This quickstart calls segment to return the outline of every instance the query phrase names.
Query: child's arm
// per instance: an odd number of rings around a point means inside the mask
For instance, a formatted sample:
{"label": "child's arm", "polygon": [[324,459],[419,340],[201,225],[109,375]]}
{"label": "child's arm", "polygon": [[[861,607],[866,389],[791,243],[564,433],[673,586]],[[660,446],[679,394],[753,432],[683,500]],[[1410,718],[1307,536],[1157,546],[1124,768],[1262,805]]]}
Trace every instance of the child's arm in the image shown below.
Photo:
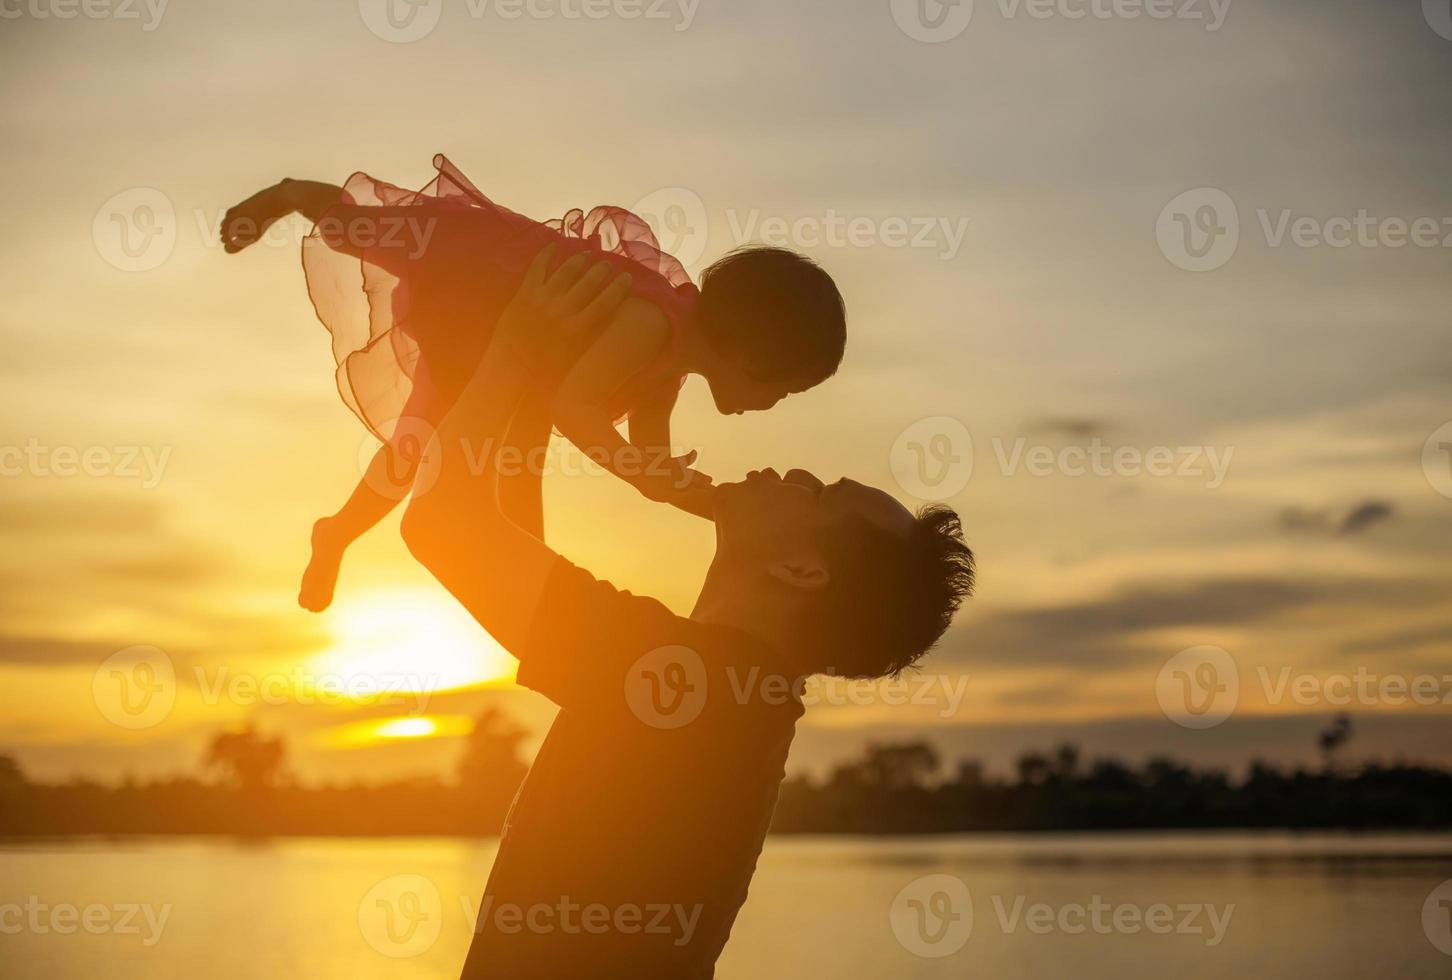
{"label": "child's arm", "polygon": [[223,218],[221,233],[225,250],[229,252],[237,252],[259,240],[267,229],[276,221],[290,213],[298,212],[316,223],[324,213],[341,201],[343,188],[326,182],[285,179],[254,194],[230,209]]}
{"label": "child's arm", "polygon": [[647,301],[632,297],[618,310],[606,329],[575,363],[557,392],[552,410],[556,427],[572,443],[596,461],[652,499],[665,501],[675,492],[687,489],[692,472],[686,468],[692,456],[679,461],[656,457],[621,437],[604,405],[629,380],[652,361],[669,338],[669,326],[660,310]]}
{"label": "child's arm", "polygon": [[[672,448],[670,421],[679,396],[679,386],[673,383],[658,394],[639,405],[632,411],[628,424],[630,442],[645,452],[647,460],[664,460],[669,458]],[[708,480],[693,480],[689,489],[671,495],[666,502],[688,513],[708,519],[713,517]]]}

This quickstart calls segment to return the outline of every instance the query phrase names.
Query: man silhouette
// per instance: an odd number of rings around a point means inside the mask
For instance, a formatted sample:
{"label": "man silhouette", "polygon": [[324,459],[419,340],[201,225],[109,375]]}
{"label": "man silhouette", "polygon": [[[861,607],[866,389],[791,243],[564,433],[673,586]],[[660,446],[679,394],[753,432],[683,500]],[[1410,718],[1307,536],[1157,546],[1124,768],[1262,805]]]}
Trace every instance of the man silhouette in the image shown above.
{"label": "man silhouette", "polygon": [[799,682],[820,671],[858,677],[889,675],[915,663],[938,639],[973,583],[973,560],[952,510],[936,506],[914,516],[887,494],[845,479],[828,486],[804,471],[762,471],[712,490],[717,549],[691,617],[676,616],[657,601],[617,590],[560,557],[500,511],[494,460],[480,468],[469,447],[498,445],[537,365],[555,340],[604,321],[629,292],[629,280],[578,256],[548,275],[549,250],[538,257],[495,330],[490,349],[437,433],[440,458],[435,485],[410,501],[402,531],[409,549],[500,643],[520,659],[518,682],[547,696],[561,709],[510,811],[463,973],[466,978],[709,977],[746,893],[769,823],[801,704]]}

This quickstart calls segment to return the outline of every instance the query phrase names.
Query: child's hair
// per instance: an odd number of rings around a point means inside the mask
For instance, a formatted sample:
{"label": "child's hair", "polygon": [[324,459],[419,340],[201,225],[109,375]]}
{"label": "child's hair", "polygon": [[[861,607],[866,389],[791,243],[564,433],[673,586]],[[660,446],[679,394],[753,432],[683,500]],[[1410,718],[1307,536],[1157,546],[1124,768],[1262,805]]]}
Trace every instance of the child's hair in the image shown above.
{"label": "child's hair", "polygon": [[702,275],[698,314],[709,345],[718,352],[745,355],[748,373],[757,381],[805,381],[815,385],[834,375],[842,361],[846,339],[845,304],[832,278],[811,259],[786,249],[756,246],[736,249],[711,264]]}

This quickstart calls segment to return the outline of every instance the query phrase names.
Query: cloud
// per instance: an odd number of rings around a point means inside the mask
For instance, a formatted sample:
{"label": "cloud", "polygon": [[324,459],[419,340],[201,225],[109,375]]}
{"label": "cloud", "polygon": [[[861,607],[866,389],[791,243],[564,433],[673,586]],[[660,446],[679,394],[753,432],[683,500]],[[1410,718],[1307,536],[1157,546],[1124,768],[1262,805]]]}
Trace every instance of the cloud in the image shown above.
{"label": "cloud", "polygon": [[1443,625],[1396,631],[1342,644],[1340,648],[1343,653],[1357,654],[1395,652],[1401,654],[1426,646],[1452,646],[1452,622]]}
{"label": "cloud", "polygon": [[1060,417],[1047,417],[1030,422],[1026,428],[1029,433],[1037,435],[1056,436],[1079,440],[1087,439],[1101,435],[1108,431],[1111,426],[1105,420],[1096,418],[1064,416]]}
{"label": "cloud", "polygon": [[107,535],[117,534],[142,535],[159,531],[164,523],[165,502],[154,495],[138,496],[76,494],[7,499],[4,509],[0,511],[0,533],[11,534],[32,533],[48,535],[67,534]]}
{"label": "cloud", "polygon": [[1376,524],[1390,519],[1395,513],[1394,506],[1384,501],[1370,500],[1358,505],[1342,518],[1339,528],[1339,533],[1344,535],[1358,533]]}
{"label": "cloud", "polygon": [[1052,665],[1096,669],[1133,663],[1166,653],[1159,645],[1152,645],[1150,635],[1163,630],[1190,627],[1222,628],[1261,623],[1300,609],[1326,604],[1397,606],[1420,603],[1440,593],[1435,583],[1405,578],[1383,579],[1348,577],[1330,579],[1249,577],[1223,578],[1149,586],[1131,586],[1105,599],[1044,607],[1028,607],[992,613],[980,619],[969,619],[944,642],[944,656],[1000,665],[1035,666]]}
{"label": "cloud", "polygon": [[83,663],[98,664],[112,654],[129,645],[124,643],[110,643],[91,641],[76,641],[52,637],[9,634],[0,634],[0,663],[57,666]]}
{"label": "cloud", "polygon": [[1396,515],[1396,507],[1388,501],[1368,499],[1360,502],[1343,512],[1334,512],[1328,509],[1310,509],[1294,507],[1283,509],[1278,516],[1278,523],[1284,529],[1294,532],[1351,535],[1360,533],[1376,525],[1390,520]]}

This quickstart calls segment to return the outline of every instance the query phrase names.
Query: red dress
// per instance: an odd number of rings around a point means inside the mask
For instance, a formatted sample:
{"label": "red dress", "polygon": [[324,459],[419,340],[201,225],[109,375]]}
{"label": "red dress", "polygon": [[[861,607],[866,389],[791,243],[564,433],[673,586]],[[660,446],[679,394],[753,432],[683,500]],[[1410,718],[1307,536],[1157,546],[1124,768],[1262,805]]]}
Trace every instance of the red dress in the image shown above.
{"label": "red dress", "polygon": [[[600,205],[587,214],[575,208],[559,219],[540,223],[496,204],[477,189],[442,155],[433,157],[438,176],[420,191],[409,191],[357,172],[345,182],[341,204],[323,216],[303,243],[302,260],[309,292],[318,317],[331,333],[338,388],[344,402],[377,437],[388,441],[399,418],[410,414],[437,423],[471,377],[490,340],[493,327],[535,256],[546,244],[557,244],[557,262],[576,252],[590,250],[633,277],[632,294],[657,304],[671,324],[673,341],[656,361],[617,393],[607,407],[616,418],[627,416],[635,400],[648,389],[682,380],[674,367],[675,341],[699,293],[680,263],[662,250],[645,221],[624,208]],[[588,346],[588,337],[560,359],[564,368]]]}

